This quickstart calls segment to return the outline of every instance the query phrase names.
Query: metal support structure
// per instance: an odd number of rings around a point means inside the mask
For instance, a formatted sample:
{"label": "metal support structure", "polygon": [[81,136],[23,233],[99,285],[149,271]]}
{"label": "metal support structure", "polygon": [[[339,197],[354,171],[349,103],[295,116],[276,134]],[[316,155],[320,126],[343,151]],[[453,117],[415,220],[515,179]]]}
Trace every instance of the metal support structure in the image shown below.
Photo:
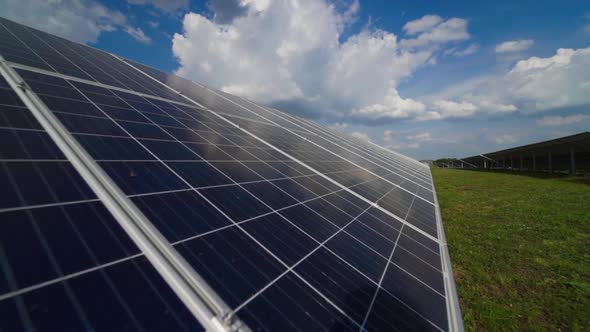
{"label": "metal support structure", "polygon": [[576,174],[575,156],[575,152],[574,148],[570,148],[570,175],[575,176]]}
{"label": "metal support structure", "polygon": [[[557,138],[541,142],[529,144],[487,153],[486,155],[477,154],[472,156],[466,157],[467,160],[473,160],[478,168],[484,168],[484,164],[483,159],[487,159],[487,168],[517,171],[554,173],[567,171],[570,175],[585,174],[587,167],[588,157],[590,145],[590,131],[585,131],[580,133]],[[495,160],[487,158],[492,156]]]}
{"label": "metal support structure", "polygon": [[473,164],[468,162],[461,159],[458,159],[461,161],[462,165],[465,164],[474,168],[477,168],[477,166]]}
{"label": "metal support structure", "polygon": [[495,165],[497,164],[497,161],[493,159],[482,154],[481,154],[478,156],[482,157],[482,164],[484,169],[490,169]]}

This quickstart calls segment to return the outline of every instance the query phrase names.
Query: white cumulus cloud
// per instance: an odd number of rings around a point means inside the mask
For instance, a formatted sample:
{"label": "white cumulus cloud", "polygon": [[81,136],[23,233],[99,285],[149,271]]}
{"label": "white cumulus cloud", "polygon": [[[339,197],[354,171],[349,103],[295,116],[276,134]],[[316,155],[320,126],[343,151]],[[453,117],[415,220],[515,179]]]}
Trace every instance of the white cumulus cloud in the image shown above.
{"label": "white cumulus cloud", "polygon": [[523,104],[523,108],[533,111],[540,111],[555,108],[590,104],[590,90],[585,83],[589,81],[590,75],[590,48],[583,49],[558,49],[554,56],[545,58],[534,57],[519,61],[505,77],[505,81],[507,89],[506,93],[512,98]]}
{"label": "white cumulus cloud", "polygon": [[541,126],[558,126],[569,125],[575,123],[581,122],[590,117],[589,115],[579,114],[564,116],[546,116],[538,120],[537,119],[537,124]]}
{"label": "white cumulus cloud", "polygon": [[351,1],[345,9],[338,11],[335,5],[324,0],[274,1],[250,0],[239,3],[244,12],[223,23],[215,19],[218,12],[209,17],[194,13],[184,15],[182,32],[173,36],[173,52],[180,63],[177,74],[215,87],[227,92],[244,96],[275,107],[292,111],[308,117],[325,118],[337,123],[352,119],[363,122],[416,118],[426,111],[426,105],[418,100],[401,96],[397,89],[399,82],[409,77],[418,69],[432,63],[436,51],[446,43],[469,38],[466,21],[458,18],[443,19],[421,18],[423,23],[409,22],[406,30],[413,38],[401,40],[393,33],[377,29],[364,29],[343,40],[343,34],[359,11],[359,1]]}
{"label": "white cumulus cloud", "polygon": [[476,103],[479,109],[484,111],[488,113],[509,113],[517,111],[519,109],[515,105],[511,104],[503,104],[499,102],[486,99],[484,96],[479,98],[472,98],[477,100]]}
{"label": "white cumulus cloud", "polygon": [[440,119],[449,118],[455,118],[468,117],[473,115],[478,109],[478,107],[472,103],[464,101],[458,102],[447,100],[439,100],[434,102],[434,107],[440,115]]}
{"label": "white cumulus cloud", "polygon": [[534,44],[533,40],[528,39],[526,40],[518,40],[502,42],[495,47],[495,52],[497,53],[501,53],[520,52],[528,49]]}
{"label": "white cumulus cloud", "polygon": [[506,134],[499,134],[501,135],[493,136],[492,139],[495,143],[502,145],[507,144],[512,144],[517,142],[519,140],[514,135]]}
{"label": "white cumulus cloud", "polygon": [[383,132],[382,143],[383,145],[395,150],[410,150],[430,147],[438,145],[453,144],[457,142],[455,138],[446,134],[434,133],[427,131],[410,130],[405,132],[394,132],[390,130],[386,130]]}
{"label": "white cumulus cloud", "polygon": [[150,4],[159,9],[166,12],[171,12],[180,9],[184,9],[188,8],[189,0],[127,0],[128,3],[136,5],[143,5]]}
{"label": "white cumulus cloud", "polygon": [[421,18],[406,23],[403,28],[404,32],[408,35],[413,35],[430,30],[443,21],[441,17],[437,15],[426,15]]}
{"label": "white cumulus cloud", "polygon": [[425,132],[423,133],[422,133],[406,136],[406,139],[413,141],[423,142],[432,140],[430,133],[426,132]]}
{"label": "white cumulus cloud", "polygon": [[420,143],[416,142],[401,142],[399,143],[391,144],[386,146],[386,148],[393,150],[399,151],[400,150],[417,149],[421,147]]}
{"label": "white cumulus cloud", "polygon": [[147,44],[151,43],[151,38],[145,35],[145,34],[141,28],[133,28],[129,26],[127,26],[124,31],[127,33],[136,40],[143,43]]}
{"label": "white cumulus cloud", "polygon": [[397,134],[394,131],[390,130],[384,130],[382,139],[384,142],[389,142],[393,140],[393,137]]}
{"label": "white cumulus cloud", "polygon": [[[493,76],[485,76],[482,80],[474,79],[455,86],[449,87],[447,91],[425,98],[434,101],[421,118],[423,120],[441,119],[455,114],[466,116],[473,114],[503,114],[516,112],[529,113],[540,112],[565,108],[590,106],[590,47],[581,49],[558,49],[553,56],[545,57],[532,57],[519,61],[509,71]],[[440,103],[439,100],[447,101],[452,103]]]}
{"label": "white cumulus cloud", "polygon": [[1,16],[40,30],[82,43],[95,43],[102,32],[109,32],[121,29],[136,39],[145,43],[149,38],[139,28],[131,27],[125,15],[119,11],[111,9],[97,2],[90,0],[57,0],[47,1],[25,0],[0,0]]}
{"label": "white cumulus cloud", "polygon": [[476,44],[470,44],[470,45],[466,47],[461,49],[456,47],[449,49],[444,52],[445,55],[450,55],[460,57],[462,57],[475,54],[479,50],[479,46]]}
{"label": "white cumulus cloud", "polygon": [[367,133],[355,131],[350,134],[351,136],[361,140],[368,141],[370,141],[370,138],[368,134]]}
{"label": "white cumulus cloud", "polygon": [[409,98],[405,99],[401,98],[396,90],[393,88],[389,95],[386,95],[383,103],[375,104],[364,107],[360,109],[353,109],[352,114],[353,118],[363,118],[376,121],[380,120],[395,119],[404,119],[413,118],[420,115],[425,111],[426,107],[423,103]]}
{"label": "white cumulus cloud", "polygon": [[[426,26],[422,23],[418,24],[421,26],[420,33],[414,39],[405,39],[400,42],[402,46],[410,48],[421,47],[440,44],[450,42],[468,40],[470,36],[467,30],[467,20],[458,18],[452,18],[445,21],[440,21],[440,23],[430,26]],[[414,21],[407,23],[409,24],[413,23]],[[411,31],[415,31],[414,27]],[[417,20],[420,21],[423,19]]]}
{"label": "white cumulus cloud", "polygon": [[346,123],[341,122],[337,122],[332,124],[326,127],[339,131],[344,131],[348,126],[348,124]]}

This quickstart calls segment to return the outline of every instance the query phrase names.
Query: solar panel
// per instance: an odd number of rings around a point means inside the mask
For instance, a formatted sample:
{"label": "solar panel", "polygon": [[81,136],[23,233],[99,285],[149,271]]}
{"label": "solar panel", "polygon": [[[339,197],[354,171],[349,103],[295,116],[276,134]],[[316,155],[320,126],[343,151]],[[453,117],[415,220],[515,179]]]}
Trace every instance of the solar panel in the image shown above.
{"label": "solar panel", "polygon": [[0,71],[7,80],[0,89],[2,188],[0,246],[0,268],[3,272],[0,287],[0,316],[10,316],[0,329],[91,329],[334,330],[453,330],[462,329],[452,275],[430,170],[410,158],[324,128],[307,120],[218,91],[125,59],[5,20],[0,18]]}
{"label": "solar panel", "polygon": [[200,325],[182,304],[72,166],[59,149],[10,88],[4,79],[0,78],[1,113],[0,178],[2,190],[0,209],[0,267],[2,274],[0,281],[0,330],[12,331],[25,330],[61,330],[116,329],[125,328],[158,330],[160,326],[175,329],[200,329]]}

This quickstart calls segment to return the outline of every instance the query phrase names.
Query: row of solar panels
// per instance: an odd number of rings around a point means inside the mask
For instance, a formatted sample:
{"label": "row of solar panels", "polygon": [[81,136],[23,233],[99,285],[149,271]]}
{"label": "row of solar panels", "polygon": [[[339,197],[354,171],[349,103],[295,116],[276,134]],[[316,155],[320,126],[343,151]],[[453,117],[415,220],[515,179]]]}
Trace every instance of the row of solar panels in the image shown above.
{"label": "row of solar panels", "polygon": [[0,71],[3,77],[0,84],[0,272],[0,330],[186,330],[207,329],[300,330],[445,330],[462,328],[430,170],[414,160],[323,128],[312,122],[217,91],[116,56],[5,20],[0,18]]}

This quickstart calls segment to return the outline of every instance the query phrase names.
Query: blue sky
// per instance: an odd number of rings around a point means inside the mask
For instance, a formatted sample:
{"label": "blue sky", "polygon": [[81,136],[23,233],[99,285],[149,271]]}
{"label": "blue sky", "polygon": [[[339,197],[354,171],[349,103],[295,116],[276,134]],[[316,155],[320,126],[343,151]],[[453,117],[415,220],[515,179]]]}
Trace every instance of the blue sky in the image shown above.
{"label": "blue sky", "polygon": [[420,159],[464,156],[590,130],[590,3],[586,1],[438,1],[274,0],[215,0],[192,2],[185,0],[139,0],[117,1],[61,0],[53,2],[26,0],[0,0],[4,16],[49,32],[55,33],[236,94],[303,116]]}

